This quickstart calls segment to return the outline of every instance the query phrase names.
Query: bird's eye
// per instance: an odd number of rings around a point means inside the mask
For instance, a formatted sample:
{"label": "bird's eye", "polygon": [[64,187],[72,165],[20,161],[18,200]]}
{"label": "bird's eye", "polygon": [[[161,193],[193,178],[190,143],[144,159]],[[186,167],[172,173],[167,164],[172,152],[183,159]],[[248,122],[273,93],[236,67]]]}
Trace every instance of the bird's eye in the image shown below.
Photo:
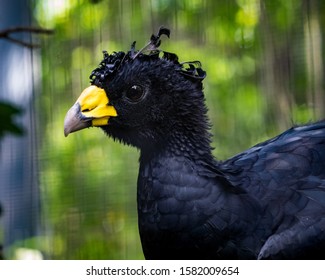
{"label": "bird's eye", "polygon": [[132,85],[134,86],[130,87],[126,93],[126,98],[133,102],[137,102],[141,100],[144,95],[144,91],[142,87],[138,85]]}

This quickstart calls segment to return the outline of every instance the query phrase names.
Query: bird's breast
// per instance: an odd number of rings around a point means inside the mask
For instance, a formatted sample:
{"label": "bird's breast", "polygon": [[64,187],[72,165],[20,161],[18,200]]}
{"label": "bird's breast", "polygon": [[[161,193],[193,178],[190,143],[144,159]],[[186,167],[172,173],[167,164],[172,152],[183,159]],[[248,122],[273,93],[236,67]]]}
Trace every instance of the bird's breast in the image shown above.
{"label": "bird's breast", "polygon": [[[262,241],[254,242],[263,239],[263,233],[254,232],[261,220],[259,204],[245,192],[237,193],[227,186],[223,185],[224,181],[217,176],[208,176],[202,175],[202,169],[190,161],[182,158],[160,158],[145,164],[141,163],[138,181],[138,221],[142,245],[146,258],[161,258],[170,258],[170,252],[181,252],[177,258],[211,258],[253,258],[257,253]],[[158,251],[161,256],[154,256]],[[164,257],[160,254],[167,254]],[[245,248],[254,248],[249,250]]]}
{"label": "bird's breast", "polygon": [[181,231],[187,228],[189,224],[194,225],[204,218],[204,214],[198,208],[200,204],[204,199],[208,199],[211,194],[211,187],[202,180],[198,175],[194,167],[188,161],[180,162],[176,159],[170,160],[165,159],[160,161],[154,161],[140,169],[138,181],[138,203],[139,219],[149,225],[152,223],[157,230],[163,230]]}
{"label": "bird's breast", "polygon": [[[138,217],[139,229],[143,248],[146,258],[157,258],[153,255],[159,252],[158,258],[170,258],[170,251],[178,251],[183,253],[178,258],[187,258],[191,256],[189,250],[197,256],[199,238],[195,237],[196,232],[202,231],[201,237],[205,234],[202,230],[204,224],[208,219],[216,210],[216,208],[211,200],[216,200],[215,194],[213,193],[209,184],[199,177],[195,169],[190,162],[182,161],[175,159],[162,159],[164,160],[154,161],[149,164],[141,165],[138,180]],[[165,253],[169,255],[164,257]]]}

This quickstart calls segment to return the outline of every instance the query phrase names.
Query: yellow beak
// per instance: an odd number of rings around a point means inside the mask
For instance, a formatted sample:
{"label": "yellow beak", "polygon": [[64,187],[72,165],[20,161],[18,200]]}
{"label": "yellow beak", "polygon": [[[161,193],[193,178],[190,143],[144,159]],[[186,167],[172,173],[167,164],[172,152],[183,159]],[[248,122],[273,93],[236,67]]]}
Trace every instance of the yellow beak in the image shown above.
{"label": "yellow beak", "polygon": [[104,90],[96,86],[92,85],[85,89],[77,100],[75,104],[70,108],[65,117],[64,124],[64,135],[67,136],[71,133],[91,126],[103,126],[108,124],[109,118],[117,116],[117,112],[113,106],[109,105],[109,100]]}

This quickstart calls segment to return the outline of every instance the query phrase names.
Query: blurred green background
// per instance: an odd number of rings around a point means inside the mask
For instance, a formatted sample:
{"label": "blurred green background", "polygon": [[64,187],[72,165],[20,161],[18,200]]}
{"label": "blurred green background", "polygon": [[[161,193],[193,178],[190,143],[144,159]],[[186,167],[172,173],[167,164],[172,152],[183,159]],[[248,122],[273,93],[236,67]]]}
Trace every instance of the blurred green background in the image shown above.
{"label": "blurred green background", "polygon": [[[53,35],[38,37],[32,36],[42,47],[38,50],[29,50],[40,59],[30,61],[34,66],[39,65],[39,71],[34,70],[34,95],[30,106],[34,117],[27,120],[36,126],[33,140],[35,152],[29,156],[34,169],[38,191],[30,195],[39,197],[40,205],[35,224],[35,233],[23,238],[19,236],[5,245],[5,258],[20,258],[18,252],[23,249],[34,249],[42,258],[53,259],[143,259],[137,226],[136,199],[136,185],[139,151],[109,140],[100,129],[87,129],[65,138],[63,134],[63,122],[65,114],[84,88],[89,85],[89,75],[102,59],[102,50],[112,51],[129,50],[131,43],[136,39],[138,48],[142,47],[161,25],[171,28],[171,39],[163,38],[161,49],[178,54],[180,61],[200,60],[207,75],[204,84],[206,99],[212,124],[214,154],[218,159],[223,160],[294,125],[324,118],[325,109],[323,55],[324,50],[325,2],[320,0],[227,0],[122,0],[39,0],[29,2],[30,24],[55,30]],[[10,214],[4,207],[3,219]]]}

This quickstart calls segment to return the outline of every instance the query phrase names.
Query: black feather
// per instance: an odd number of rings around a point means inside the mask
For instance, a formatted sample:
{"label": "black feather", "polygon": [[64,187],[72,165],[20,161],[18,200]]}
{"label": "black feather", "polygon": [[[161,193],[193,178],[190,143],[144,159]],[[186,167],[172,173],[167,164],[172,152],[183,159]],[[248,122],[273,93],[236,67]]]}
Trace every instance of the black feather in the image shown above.
{"label": "black feather", "polygon": [[[104,57],[100,64],[96,69],[91,72],[90,78],[91,84],[95,84],[103,88],[104,81],[110,79],[118,70],[124,64],[134,60],[138,57],[143,59],[158,60],[163,59],[172,62],[179,67],[180,73],[187,77],[191,79],[198,80],[202,81],[205,77],[206,73],[201,67],[201,63],[198,61],[187,62],[179,63],[177,55],[173,53],[162,51],[158,49],[161,43],[160,37],[163,35],[170,37],[170,30],[166,28],[161,27],[156,35],[152,35],[148,44],[144,46],[141,50],[137,51],[135,50],[136,40],[131,45],[130,51],[128,53],[120,52],[115,52],[109,56],[107,51],[103,51]],[[161,59],[160,56],[161,52],[163,54]]]}

